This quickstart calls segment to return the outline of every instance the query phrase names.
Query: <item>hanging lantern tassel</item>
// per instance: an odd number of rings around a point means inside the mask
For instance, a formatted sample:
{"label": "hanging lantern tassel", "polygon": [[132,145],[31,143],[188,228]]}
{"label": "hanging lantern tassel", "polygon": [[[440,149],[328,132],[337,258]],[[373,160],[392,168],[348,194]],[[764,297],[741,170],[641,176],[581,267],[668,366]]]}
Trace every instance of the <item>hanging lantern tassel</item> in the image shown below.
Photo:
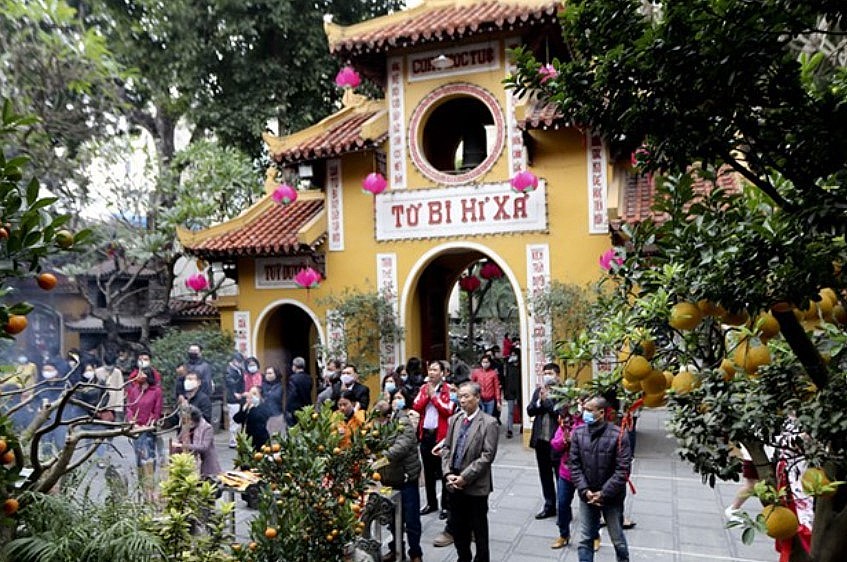
{"label": "hanging lantern tassel", "polygon": [[311,267],[301,269],[295,276],[294,280],[296,284],[302,288],[310,289],[318,287],[323,278],[320,273]]}
{"label": "hanging lantern tassel", "polygon": [[338,87],[355,89],[357,87],[361,84],[361,79],[359,75],[353,67],[348,65],[340,69],[335,78],[335,82]]}
{"label": "hanging lantern tassel", "polygon": [[511,179],[510,183],[512,190],[518,193],[528,193],[534,191],[538,186],[538,178],[531,172],[527,171],[523,171],[518,173]]}
{"label": "hanging lantern tassel", "polygon": [[279,185],[274,191],[271,196],[274,201],[278,204],[285,206],[296,201],[298,195],[296,189],[289,185],[284,183]]}
{"label": "hanging lantern tassel", "polygon": [[208,279],[204,274],[200,273],[195,273],[186,278],[185,283],[186,287],[196,292],[204,291],[208,286]]}
{"label": "hanging lantern tassel", "polygon": [[385,178],[381,173],[373,172],[366,176],[362,183],[363,191],[376,195],[382,193],[387,187],[387,182]]}

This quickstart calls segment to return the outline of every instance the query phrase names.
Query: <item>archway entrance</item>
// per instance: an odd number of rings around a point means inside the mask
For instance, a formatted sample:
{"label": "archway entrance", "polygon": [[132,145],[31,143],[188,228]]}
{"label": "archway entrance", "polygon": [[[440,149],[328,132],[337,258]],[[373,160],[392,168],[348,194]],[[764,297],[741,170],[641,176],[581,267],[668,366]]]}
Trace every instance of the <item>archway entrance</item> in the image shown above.
{"label": "archway entrance", "polygon": [[315,383],[318,368],[316,350],[316,345],[320,343],[320,338],[317,327],[312,318],[306,310],[294,304],[286,303],[277,306],[266,315],[261,324],[258,341],[261,352],[259,359],[263,367],[268,365],[277,367],[285,378],[289,375],[292,358],[299,356],[304,358],[309,372]]}
{"label": "archway entrance", "polygon": [[421,270],[414,293],[412,317],[420,318],[420,352],[423,359],[449,359],[451,353],[456,352],[472,363],[484,349],[499,344],[505,334],[510,333],[514,335],[520,331],[514,287],[503,276],[503,266],[482,251],[469,248],[444,249]]}

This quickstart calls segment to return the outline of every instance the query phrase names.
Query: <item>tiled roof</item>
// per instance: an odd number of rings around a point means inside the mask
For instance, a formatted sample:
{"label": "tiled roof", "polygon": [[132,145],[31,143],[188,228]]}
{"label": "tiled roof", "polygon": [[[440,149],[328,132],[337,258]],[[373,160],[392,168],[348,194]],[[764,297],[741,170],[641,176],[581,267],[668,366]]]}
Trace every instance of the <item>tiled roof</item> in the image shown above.
{"label": "tiled roof", "polygon": [[[90,333],[106,333],[102,320],[93,316],[86,316],[78,320],[67,321],[65,325],[68,329],[79,332]],[[142,316],[119,316],[118,332],[123,333],[140,332],[144,319]],[[167,322],[162,318],[152,318],[150,324],[151,326],[156,327],[162,326]]]}
{"label": "tiled roof", "polygon": [[300,199],[286,206],[272,204],[250,220],[239,227],[206,238],[195,243],[182,242],[189,253],[201,256],[266,255],[277,255],[283,253],[292,253],[300,250],[303,245],[298,239],[298,233],[324,211],[324,199]]}
{"label": "tiled roof", "polygon": [[207,302],[194,301],[183,299],[172,299],[169,304],[170,311],[173,316],[183,318],[196,318],[219,317],[220,313],[217,307]]}
{"label": "tiled roof", "polygon": [[[655,193],[655,175],[633,174],[627,178],[623,188],[622,199],[617,219],[612,222],[612,228],[617,231],[623,223],[633,224],[647,220],[662,222],[668,218],[665,214],[657,214],[652,209]],[[718,175],[717,182],[718,186],[733,191],[739,191],[741,184],[736,174],[729,169],[725,169]],[[698,177],[695,181],[693,187],[695,194],[706,194],[713,188],[713,183]]]}
{"label": "tiled roof", "polygon": [[297,162],[319,158],[325,158],[349,152],[354,152],[378,145],[388,137],[388,128],[375,138],[363,138],[362,133],[362,126],[379,113],[378,109],[362,113],[355,113],[321,131],[317,131],[313,136],[305,138],[303,142],[282,148],[278,153],[272,145],[271,150],[274,159],[278,162]]}
{"label": "tiled roof", "polygon": [[532,101],[523,108],[523,116],[518,115],[518,126],[523,129],[540,129],[557,128],[567,123],[563,115],[556,104],[551,102]]}
{"label": "tiled roof", "polygon": [[512,30],[527,27],[533,24],[556,21],[556,15],[563,5],[561,1],[541,0],[425,0],[421,5],[346,27],[325,22],[325,28],[331,52],[341,54],[353,54],[365,52],[381,52],[393,48],[405,47],[440,41],[450,41],[474,35],[479,35],[495,31]]}

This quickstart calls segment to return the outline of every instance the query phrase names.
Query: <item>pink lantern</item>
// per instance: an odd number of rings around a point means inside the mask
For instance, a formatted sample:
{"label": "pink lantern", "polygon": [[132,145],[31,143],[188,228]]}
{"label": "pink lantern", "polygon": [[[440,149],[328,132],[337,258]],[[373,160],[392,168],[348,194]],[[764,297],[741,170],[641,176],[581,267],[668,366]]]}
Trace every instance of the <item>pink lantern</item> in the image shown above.
{"label": "pink lantern", "polygon": [[480,276],[484,279],[488,280],[493,279],[498,279],[503,276],[503,272],[497,264],[493,262],[487,262],[481,267],[480,272]]}
{"label": "pink lantern", "polygon": [[510,184],[513,190],[514,191],[520,193],[527,193],[535,190],[538,186],[538,178],[531,172],[527,171],[523,171],[518,173],[511,179]]}
{"label": "pink lantern", "polygon": [[608,271],[613,267],[611,266],[619,267],[623,264],[624,260],[622,256],[618,253],[619,249],[612,247],[600,256],[599,261],[601,268]]}
{"label": "pink lantern", "polygon": [[352,66],[348,65],[340,69],[335,78],[335,82],[338,87],[348,88],[352,88],[354,89],[360,85],[361,79],[359,75]]}
{"label": "pink lantern", "polygon": [[278,186],[272,194],[272,199],[278,204],[283,205],[287,205],[295,201],[296,201],[298,195],[296,190],[290,185],[283,183]]}
{"label": "pink lantern", "polygon": [[479,278],[475,276],[463,276],[459,281],[460,288],[467,293],[471,293],[479,289],[481,285],[481,282]]}
{"label": "pink lantern", "polygon": [[376,195],[385,191],[387,184],[385,177],[381,174],[376,172],[372,172],[366,176],[362,183],[363,190],[372,194]]}
{"label": "pink lantern", "polygon": [[558,72],[552,64],[548,63],[540,67],[538,73],[540,77],[540,83],[543,84],[550,80],[556,79],[559,74]]}
{"label": "pink lantern", "polygon": [[297,285],[303,288],[309,289],[318,287],[322,279],[321,274],[313,268],[310,267],[301,269],[295,276],[294,280]]}
{"label": "pink lantern", "polygon": [[186,287],[196,292],[204,291],[209,285],[207,277],[201,273],[195,273],[186,278],[185,283]]}

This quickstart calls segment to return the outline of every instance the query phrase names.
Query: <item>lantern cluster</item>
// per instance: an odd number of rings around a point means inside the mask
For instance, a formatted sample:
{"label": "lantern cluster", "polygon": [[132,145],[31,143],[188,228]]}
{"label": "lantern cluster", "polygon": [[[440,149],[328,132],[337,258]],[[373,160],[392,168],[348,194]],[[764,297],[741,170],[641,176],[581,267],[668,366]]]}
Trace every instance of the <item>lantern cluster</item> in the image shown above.
{"label": "lantern cluster", "polygon": [[492,262],[486,262],[480,269],[479,273],[482,278],[488,280],[496,279],[500,279],[504,274],[502,270],[496,263]]}
{"label": "lantern cluster", "polygon": [[472,293],[479,289],[481,285],[481,282],[479,278],[475,276],[469,276],[467,275],[460,278],[459,283],[460,289],[468,293]]}
{"label": "lantern cluster", "polygon": [[311,267],[301,269],[295,276],[294,280],[296,284],[302,288],[310,289],[318,287],[320,283],[323,279],[320,273]]}

